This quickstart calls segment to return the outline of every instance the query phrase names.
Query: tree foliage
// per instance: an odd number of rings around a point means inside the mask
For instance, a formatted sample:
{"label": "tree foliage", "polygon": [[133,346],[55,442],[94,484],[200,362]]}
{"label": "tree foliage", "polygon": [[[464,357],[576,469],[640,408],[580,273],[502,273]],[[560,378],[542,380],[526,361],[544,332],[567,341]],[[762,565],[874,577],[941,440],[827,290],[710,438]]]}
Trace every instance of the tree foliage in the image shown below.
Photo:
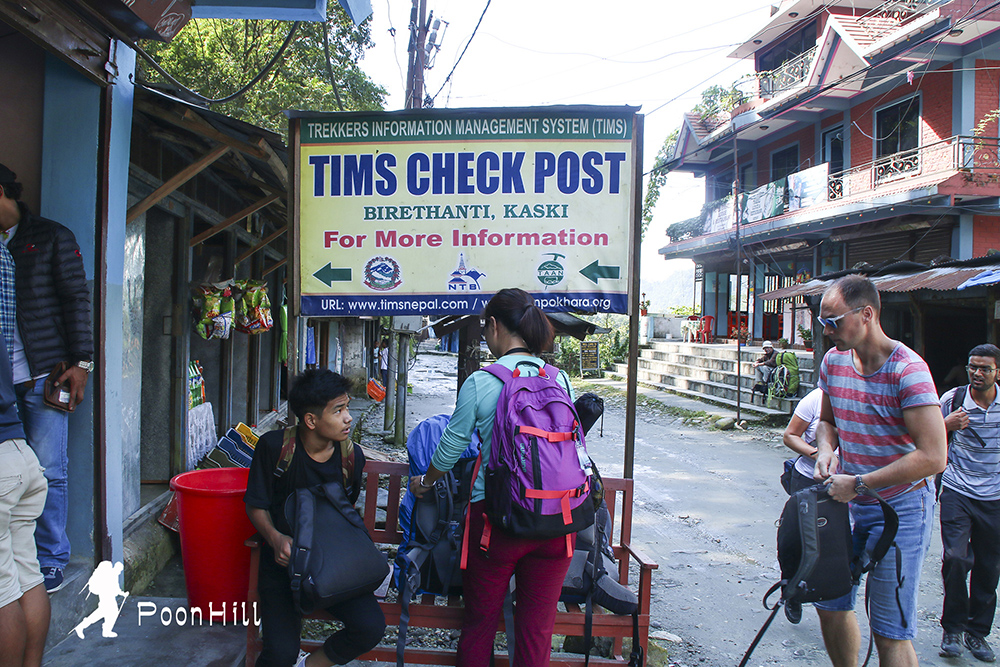
{"label": "tree foliage", "polygon": [[[680,133],[680,128],[676,128],[668,135],[659,151],[653,168],[650,173],[643,205],[641,230],[643,237],[652,220],[653,214],[660,195],[660,191],[667,178],[666,162],[671,158]],[[735,83],[728,87],[713,85],[701,92],[702,101],[691,110],[704,121],[728,112],[746,101],[746,96],[738,90]]]}
{"label": "tree foliage", "polygon": [[[387,91],[367,76],[358,65],[366,50],[373,47],[368,20],[356,28],[336,0],[328,0],[328,19],[321,23],[302,22],[293,40],[279,61],[260,82],[240,97],[228,102],[212,105],[213,110],[283,134],[288,127],[283,111],[287,109],[307,109],[317,111],[335,111],[341,109],[329,78],[323,40],[324,28],[329,34],[330,64],[344,111],[383,109]],[[141,45],[179,82],[206,97],[217,99],[230,95],[241,88],[262,70],[280,48],[292,26],[290,22],[263,20],[195,19],[169,44],[147,41]],[[140,74],[146,81],[163,82],[164,78],[145,62],[140,60]]]}

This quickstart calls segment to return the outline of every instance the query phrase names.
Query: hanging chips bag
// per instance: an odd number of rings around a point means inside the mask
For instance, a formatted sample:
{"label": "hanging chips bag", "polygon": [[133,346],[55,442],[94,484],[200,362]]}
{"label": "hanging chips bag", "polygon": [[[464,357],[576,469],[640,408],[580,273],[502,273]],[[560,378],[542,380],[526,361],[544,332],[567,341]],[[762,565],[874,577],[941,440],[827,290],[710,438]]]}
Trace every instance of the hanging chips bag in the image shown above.
{"label": "hanging chips bag", "polygon": [[273,323],[270,308],[270,303],[265,282],[257,280],[234,281],[239,293],[235,306],[235,325],[237,330],[249,334],[261,333],[270,329]]}
{"label": "hanging chips bag", "polygon": [[203,284],[195,288],[194,302],[195,306],[195,330],[203,339],[224,339],[229,338],[233,326],[234,304],[232,280],[223,283]]}

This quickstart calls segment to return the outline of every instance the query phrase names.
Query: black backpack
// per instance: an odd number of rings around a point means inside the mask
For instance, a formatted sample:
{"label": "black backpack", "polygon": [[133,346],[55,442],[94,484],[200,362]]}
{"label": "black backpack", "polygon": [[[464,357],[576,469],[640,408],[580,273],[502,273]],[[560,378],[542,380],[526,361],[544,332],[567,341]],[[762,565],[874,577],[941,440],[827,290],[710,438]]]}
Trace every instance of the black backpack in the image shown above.
{"label": "black backpack", "polygon": [[460,567],[467,510],[470,500],[477,458],[463,458],[447,473],[436,481],[432,490],[414,502],[411,518],[411,528],[405,550],[397,555],[396,563],[399,568],[399,600],[401,608],[397,639],[397,666],[402,667],[409,617],[409,605],[414,595],[420,592],[443,596],[462,594],[462,575]]}
{"label": "black backpack", "polygon": [[[864,553],[854,557],[848,504],[837,501],[829,496],[825,485],[819,484],[802,489],[789,497],[778,523],[777,548],[781,579],[764,594],[763,604],[771,613],[749,647],[738,667],[744,667],[781,606],[790,622],[797,623],[801,621],[801,604],[836,599],[850,592],[864,574],[872,570],[885,556],[892,545],[898,528],[898,515],[874,489],[865,493],[876,499],[882,508],[884,519],[883,531],[868,560]],[[772,608],[768,603],[770,596],[780,589],[782,595]],[[901,570],[901,555],[896,549],[897,577]],[[866,666],[871,654],[872,642],[870,637]]]}
{"label": "black backpack", "polygon": [[[564,580],[560,600],[567,603],[585,604],[585,626],[584,641],[585,665],[589,664],[590,650],[592,642],[592,626],[593,604],[597,604],[617,615],[633,615],[633,647],[628,665],[635,667],[643,664],[638,625],[638,596],[627,587],[622,585],[610,574],[616,571],[616,565],[608,537],[611,526],[610,514],[602,494],[596,510],[594,524],[577,532],[575,548],[570,565]],[[594,465],[595,478],[599,480],[599,475]]]}
{"label": "black backpack", "polygon": [[374,592],[389,575],[390,569],[385,555],[380,552],[372,540],[360,515],[348,499],[341,483],[336,481],[298,490],[286,499],[285,514],[294,534],[288,568],[293,596],[296,605],[303,614],[349,599]]}

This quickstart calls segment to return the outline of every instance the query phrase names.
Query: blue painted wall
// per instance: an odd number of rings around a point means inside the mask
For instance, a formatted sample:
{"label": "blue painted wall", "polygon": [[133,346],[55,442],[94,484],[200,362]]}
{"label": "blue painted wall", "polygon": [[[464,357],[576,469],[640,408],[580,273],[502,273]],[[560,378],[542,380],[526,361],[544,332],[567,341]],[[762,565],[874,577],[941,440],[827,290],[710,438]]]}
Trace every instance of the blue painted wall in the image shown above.
{"label": "blue painted wall", "polygon": [[[61,223],[73,231],[81,250],[92,295],[94,286],[96,235],[95,223],[97,206],[101,89],[77,73],[53,55],[46,54],[40,197],[40,214]],[[74,558],[94,555],[94,512],[95,508],[93,382],[88,385],[85,399],[70,417],[68,452],[69,456],[69,509],[68,530]]]}
{"label": "blue painted wall", "polygon": [[[103,89],[83,77],[52,55],[46,56],[41,178],[41,215],[57,220],[74,232],[84,260],[88,282],[92,295],[95,278],[101,278],[96,263],[99,226],[98,197],[101,187],[109,187],[109,220],[106,253],[108,299],[102,314],[107,326],[107,338],[102,348],[95,331],[95,361],[105,368],[104,418],[107,430],[107,468],[103,473],[108,489],[107,516],[112,535],[112,553],[105,556],[122,560],[122,474],[121,423],[122,305],[126,200],[133,91],[129,78],[134,72],[134,53],[122,46],[114,52],[119,75],[111,89],[113,95],[110,140],[111,166],[107,185],[101,183],[99,146]],[[69,444],[69,489],[70,499],[69,534],[75,558],[95,555],[95,507],[94,466],[95,458],[93,382],[89,383],[85,400],[70,417]]]}

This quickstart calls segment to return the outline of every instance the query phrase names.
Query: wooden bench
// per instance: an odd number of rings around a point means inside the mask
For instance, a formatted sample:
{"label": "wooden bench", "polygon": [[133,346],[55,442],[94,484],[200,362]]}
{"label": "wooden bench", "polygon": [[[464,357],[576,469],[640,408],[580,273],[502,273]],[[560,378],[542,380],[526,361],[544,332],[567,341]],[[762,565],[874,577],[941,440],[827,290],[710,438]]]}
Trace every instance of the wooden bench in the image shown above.
{"label": "wooden bench", "polygon": [[[631,544],[631,517],[633,498],[633,483],[631,479],[605,478],[606,500],[612,520],[611,539],[618,538],[612,546],[618,565],[618,582],[629,584],[629,565],[632,560],[638,565],[639,630],[644,654],[647,649],[652,571],[658,567]],[[408,466],[403,463],[368,461],[365,468],[364,521],[374,541],[381,546],[399,546],[403,537],[398,524],[400,502],[406,490]],[[435,604],[434,596],[424,595],[410,603],[409,628],[429,628],[460,629],[463,611],[461,597],[448,598],[447,604]],[[623,638],[632,638],[632,617],[601,613],[595,605],[592,636],[613,638],[613,658],[591,657],[591,664],[623,664],[628,658],[622,656]],[[578,606],[561,604],[556,616],[554,634],[581,637],[584,633],[585,614]],[[456,665],[456,655],[453,650],[436,649],[407,646],[405,652],[406,664]],[[258,602],[257,579],[261,542],[258,535],[245,543],[252,548],[247,608]],[[262,646],[258,627],[251,622],[247,636],[247,667],[254,667]],[[380,645],[358,659],[395,663],[396,655],[394,645]],[[550,664],[554,667],[576,667],[584,664],[584,655],[559,653],[554,655]],[[399,624],[400,603],[381,601],[380,605],[390,626]],[[388,488],[388,507],[378,507],[378,489]],[[322,645],[320,641],[304,640],[301,647],[310,651]],[[509,665],[506,654],[496,655],[496,665]],[[322,612],[308,617],[332,620],[329,615]],[[385,512],[384,524],[376,518],[379,509]],[[499,630],[505,629],[501,618]]]}

